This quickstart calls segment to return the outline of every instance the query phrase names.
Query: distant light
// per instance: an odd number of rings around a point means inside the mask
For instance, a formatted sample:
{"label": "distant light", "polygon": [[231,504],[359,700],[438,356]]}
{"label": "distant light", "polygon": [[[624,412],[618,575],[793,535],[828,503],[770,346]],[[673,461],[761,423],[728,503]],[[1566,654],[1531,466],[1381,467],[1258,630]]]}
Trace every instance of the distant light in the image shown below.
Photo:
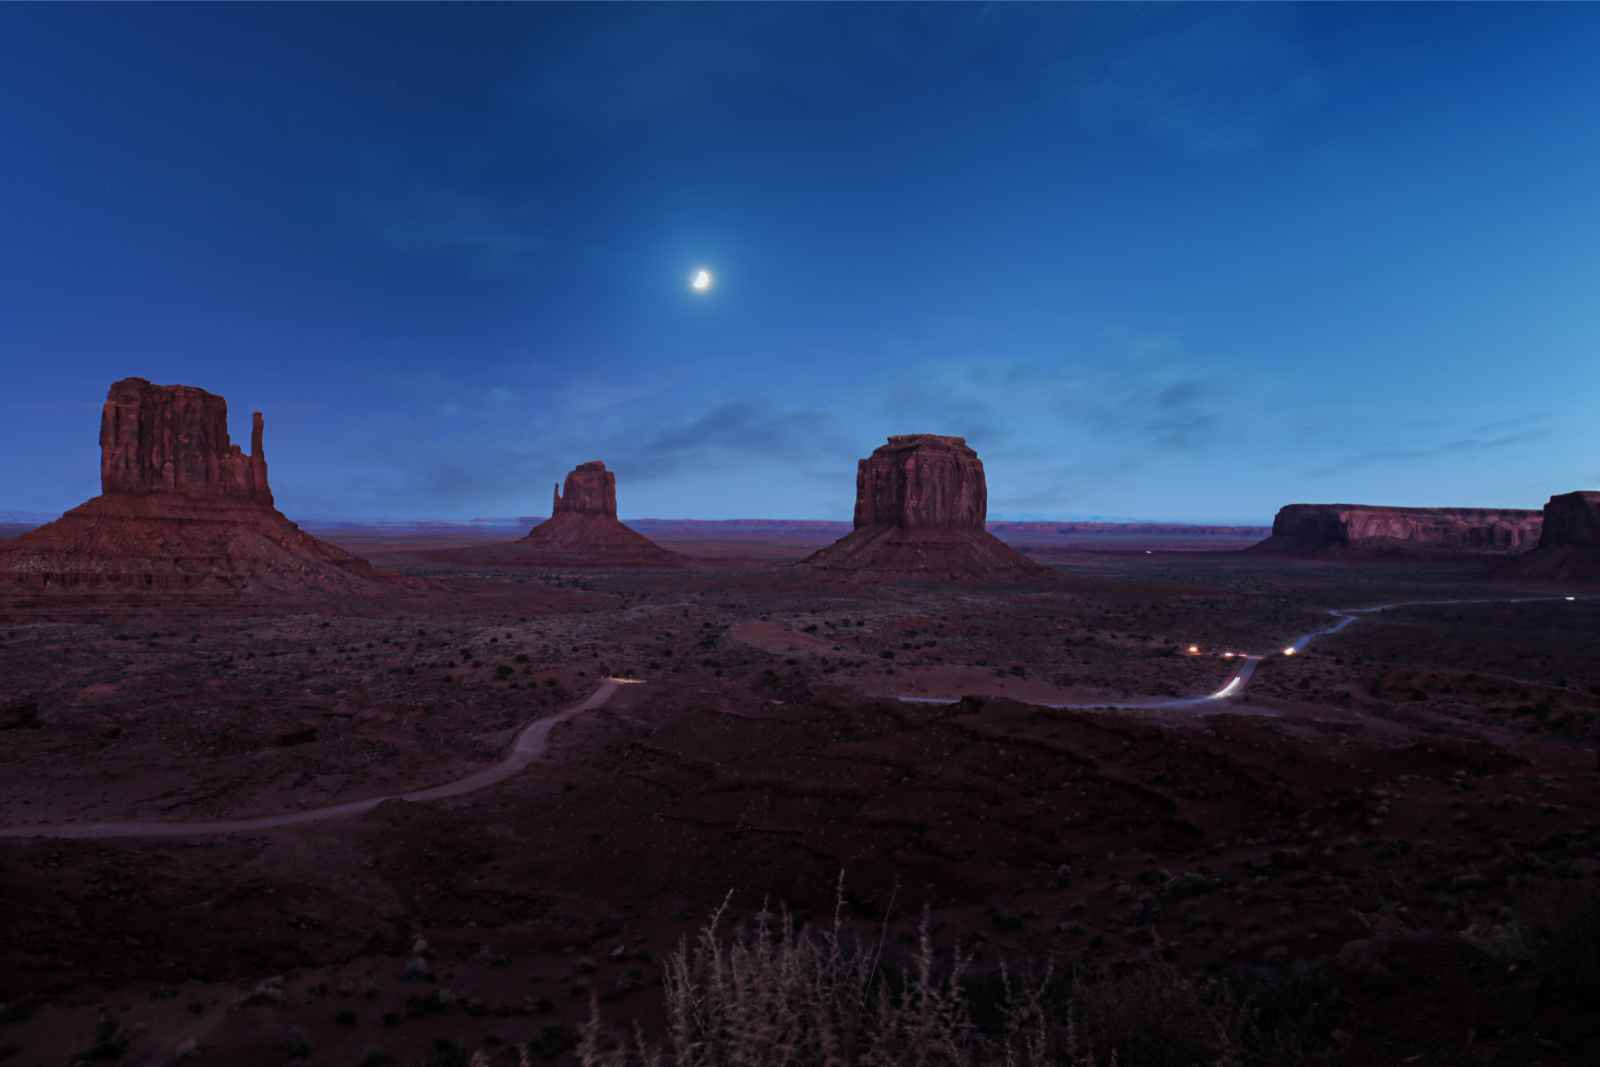
{"label": "distant light", "polygon": [[1189,645],[1188,650],[1189,654],[1194,655],[1198,654],[1200,650],[1198,645]]}
{"label": "distant light", "polygon": [[714,278],[709,270],[702,268],[696,271],[691,281],[691,287],[697,292],[705,292],[711,289],[714,283]]}
{"label": "distant light", "polygon": [[1566,596],[1565,599],[1567,601],[1575,601],[1577,597],[1573,596]]}
{"label": "distant light", "polygon": [[1295,655],[1297,651],[1295,647],[1289,646],[1282,651],[1285,656],[1291,656]]}
{"label": "distant light", "polygon": [[1233,658],[1235,654],[1231,651],[1225,651],[1223,654],[1225,658]]}
{"label": "distant light", "polygon": [[1153,554],[1151,550],[1145,550],[1144,554],[1148,556]]}

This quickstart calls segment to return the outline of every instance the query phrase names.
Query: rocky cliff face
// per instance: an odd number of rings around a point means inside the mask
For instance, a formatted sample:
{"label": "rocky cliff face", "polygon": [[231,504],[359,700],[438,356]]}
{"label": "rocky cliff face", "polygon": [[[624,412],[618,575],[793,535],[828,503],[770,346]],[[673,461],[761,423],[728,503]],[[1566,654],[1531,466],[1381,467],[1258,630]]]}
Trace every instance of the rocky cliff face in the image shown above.
{"label": "rocky cliff face", "polygon": [[248,456],[229,439],[226,399],[192,386],[158,386],[140,378],[126,378],[111,385],[103,410],[100,430],[102,493],[174,493],[192,497],[209,497],[248,501],[273,506],[263,446],[263,420],[260,411],[253,414],[252,451]]}
{"label": "rocky cliff face", "polygon": [[617,514],[615,473],[607,470],[603,461],[596,460],[579,464],[565,479],[564,487],[558,487],[554,495],[552,515],[568,513],[603,516],[616,520]]}
{"label": "rocky cliff face", "polygon": [[1580,491],[1552,496],[1545,506],[1543,513],[1543,526],[1539,541],[1540,548],[1562,545],[1580,545],[1600,549],[1600,491]]}
{"label": "rocky cliff face", "polygon": [[986,481],[982,462],[962,437],[921,434],[892,436],[868,458],[859,461],[854,525],[857,529],[874,526],[895,526],[903,528],[945,528],[983,530],[987,511]]}
{"label": "rocky cliff face", "polygon": [[999,580],[1047,576],[1050,572],[989,534],[985,528],[987,493],[984,469],[975,451],[960,437],[918,434],[895,436],[858,464],[854,527],[850,534],[802,561],[804,565],[855,579],[871,580],[875,577],[964,581]]}
{"label": "rocky cliff face", "polygon": [[1525,550],[1537,542],[1543,519],[1540,511],[1503,509],[1382,507],[1344,504],[1321,505],[1296,504],[1282,507],[1275,518],[1271,537],[1255,547],[1266,550],[1313,552],[1328,550],[1378,551],[1413,551],[1451,553],[1512,553]]}
{"label": "rocky cliff face", "polygon": [[1543,510],[1543,524],[1538,547],[1510,562],[1502,571],[1503,576],[1520,581],[1559,582],[1564,588],[1574,583],[1586,586],[1600,585],[1600,491],[1580,491],[1552,496]]}
{"label": "rocky cliff face", "polygon": [[362,559],[305,533],[276,510],[267,478],[261,413],[254,415],[250,455],[228,440],[226,400],[194,386],[157,386],[141,378],[125,378],[110,387],[100,426],[102,494],[0,548],[0,591],[33,593],[158,592],[215,593],[266,592],[293,596],[304,593],[356,594],[415,583],[378,572]]}

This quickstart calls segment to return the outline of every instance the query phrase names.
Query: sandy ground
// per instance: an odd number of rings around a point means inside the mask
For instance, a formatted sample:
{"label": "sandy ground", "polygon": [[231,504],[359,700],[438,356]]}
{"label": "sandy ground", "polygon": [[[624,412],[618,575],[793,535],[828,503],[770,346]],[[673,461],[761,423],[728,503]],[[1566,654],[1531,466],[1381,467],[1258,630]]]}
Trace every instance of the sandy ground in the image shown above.
{"label": "sandy ground", "polygon": [[[613,674],[645,680],[553,728],[539,758],[486,788],[425,802],[394,800],[338,820],[202,838],[0,842],[0,1051],[17,1063],[64,1063],[111,1032],[128,1062],[166,1063],[191,1038],[214,1063],[355,1062],[374,1050],[419,1064],[441,1038],[506,1057],[512,1041],[564,1046],[595,991],[609,1018],[659,1020],[659,960],[729,892],[751,909],[767,896],[824,915],[843,869],[853,918],[876,922],[890,905],[896,945],[927,904],[941,938],[960,939],[987,959],[1136,960],[1160,952],[1198,975],[1331,968],[1338,1011],[1368,1020],[1333,1048],[1350,1063],[1578,1063],[1600,1048],[1594,1022],[1475,957],[1385,957],[1389,980],[1346,971],[1374,913],[1468,953],[1456,934],[1600,877],[1600,671],[1592,655],[1600,612],[1594,601],[1418,608],[1373,617],[1295,657],[1264,660],[1245,699],[1196,713],[1061,713],[1032,704],[1211,692],[1232,668],[1214,649],[1268,652],[1327,620],[1326,609],[1409,599],[1506,594],[1475,566],[1339,565],[1144,550],[1060,556],[1057,579],[1036,588],[826,587],[779,563],[728,560],[681,573],[440,573],[437,592],[384,605],[0,604],[0,804],[4,823],[225,820],[307,810],[446,783],[498,764],[522,728],[570,709]],[[949,707],[899,703],[904,692],[968,697]],[[417,546],[387,545],[391,566]],[[1477,1012],[1473,1036],[1450,1020]]]}

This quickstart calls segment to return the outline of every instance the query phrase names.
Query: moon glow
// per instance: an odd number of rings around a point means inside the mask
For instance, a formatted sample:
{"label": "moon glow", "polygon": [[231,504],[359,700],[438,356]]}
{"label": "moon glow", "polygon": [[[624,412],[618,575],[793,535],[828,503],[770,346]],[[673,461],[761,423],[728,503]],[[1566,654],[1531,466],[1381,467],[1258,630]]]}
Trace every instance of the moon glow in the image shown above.
{"label": "moon glow", "polygon": [[691,281],[691,288],[697,292],[705,292],[711,290],[713,283],[713,276],[709,270],[702,268],[695,272]]}

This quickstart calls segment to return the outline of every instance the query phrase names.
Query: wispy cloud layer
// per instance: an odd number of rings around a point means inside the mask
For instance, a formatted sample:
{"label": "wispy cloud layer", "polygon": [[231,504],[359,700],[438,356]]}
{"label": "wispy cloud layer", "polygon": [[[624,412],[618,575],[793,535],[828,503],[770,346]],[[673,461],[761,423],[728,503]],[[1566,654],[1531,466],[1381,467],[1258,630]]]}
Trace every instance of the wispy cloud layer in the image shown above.
{"label": "wispy cloud layer", "polygon": [[1470,435],[1434,444],[1368,450],[1306,471],[1307,478],[1323,478],[1380,465],[1412,463],[1443,457],[1464,457],[1476,454],[1496,452],[1549,438],[1551,431],[1544,418],[1536,417],[1522,421],[1524,428],[1493,434],[1492,429],[1506,429],[1517,424],[1517,420],[1507,420],[1481,427]]}

